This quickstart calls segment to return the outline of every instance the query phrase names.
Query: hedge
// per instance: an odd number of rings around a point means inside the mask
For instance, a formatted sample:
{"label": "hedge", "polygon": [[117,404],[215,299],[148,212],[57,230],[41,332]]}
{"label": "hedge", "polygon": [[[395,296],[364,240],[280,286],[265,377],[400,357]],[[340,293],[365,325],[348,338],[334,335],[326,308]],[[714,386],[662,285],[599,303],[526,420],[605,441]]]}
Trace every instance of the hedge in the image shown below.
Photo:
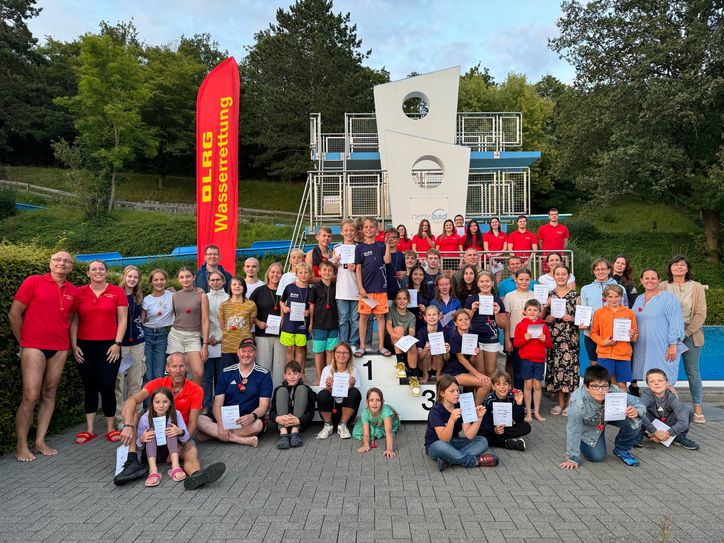
{"label": "hedge", "polygon": [[[0,329],[0,382],[4,385],[0,390],[0,452],[7,452],[15,448],[15,430],[14,417],[22,395],[21,374],[18,354],[18,345],[11,332],[7,316],[14,295],[21,282],[29,275],[47,273],[49,269],[49,261],[52,251],[25,245],[14,245],[2,243],[0,247],[0,318],[2,322]],[[76,364],[70,359],[65,368],[57,394],[55,412],[50,429],[52,433],[83,420],[83,390]],[[76,285],[82,284],[86,278],[83,270],[79,267],[74,269],[69,278]],[[31,440],[34,434],[34,425],[30,433]]]}

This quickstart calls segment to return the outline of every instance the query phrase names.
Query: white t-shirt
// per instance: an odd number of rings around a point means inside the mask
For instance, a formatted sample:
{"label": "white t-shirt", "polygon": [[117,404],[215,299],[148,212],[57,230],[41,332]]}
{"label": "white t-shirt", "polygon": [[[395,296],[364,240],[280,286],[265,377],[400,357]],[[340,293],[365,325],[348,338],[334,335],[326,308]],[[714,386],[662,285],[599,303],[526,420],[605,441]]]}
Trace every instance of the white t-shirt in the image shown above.
{"label": "white t-shirt", "polygon": [[[336,299],[340,300],[357,301],[359,298],[359,293],[356,276],[356,272],[346,269],[341,263],[338,267],[336,277]],[[341,244],[337,244],[332,252],[336,256],[340,255],[338,248]]]}
{"label": "white t-shirt", "polygon": [[[555,279],[548,274],[544,274],[538,278],[537,283],[543,285],[547,288],[549,292],[555,290],[556,286]],[[569,286],[575,283],[575,276],[572,274],[570,274],[567,284]]]}
{"label": "white t-shirt", "polygon": [[[330,365],[326,365],[323,369],[320,380],[320,385],[324,388],[327,378],[332,376],[332,370]],[[361,376],[357,368],[353,368],[353,374],[355,381],[353,388],[360,389]],[[336,403],[341,403],[345,398],[335,398]],[[352,360],[350,360],[348,364],[352,364]]]}
{"label": "white t-shirt", "polygon": [[254,291],[254,290],[266,284],[264,282],[258,279],[257,278],[257,282],[251,285],[247,282],[246,285],[246,298],[248,299]]}
{"label": "white t-shirt", "polygon": [[174,321],[173,302],[172,304],[173,293],[169,291],[165,291],[161,296],[148,295],[144,297],[142,307],[146,311],[147,319],[143,326],[156,329],[171,326]]}
{"label": "white t-shirt", "polygon": [[523,293],[516,290],[505,295],[504,304],[506,310],[510,316],[509,318],[510,322],[508,334],[511,340],[514,336],[515,329],[522,320],[524,316],[523,311],[524,306],[527,301],[534,298],[534,292],[530,291]]}

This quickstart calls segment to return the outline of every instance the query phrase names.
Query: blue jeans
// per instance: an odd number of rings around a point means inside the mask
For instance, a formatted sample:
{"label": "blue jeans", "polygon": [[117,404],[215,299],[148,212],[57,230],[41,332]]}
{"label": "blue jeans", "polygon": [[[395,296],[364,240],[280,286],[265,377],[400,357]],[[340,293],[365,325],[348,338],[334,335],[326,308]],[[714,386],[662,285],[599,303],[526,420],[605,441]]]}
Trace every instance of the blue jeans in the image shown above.
{"label": "blue jeans", "polygon": [[339,323],[339,341],[348,343],[353,346],[359,346],[359,325],[358,300],[336,300]]}
{"label": "blue jeans", "polygon": [[216,358],[208,358],[204,364],[203,387],[204,394],[203,407],[205,412],[210,413],[215,393],[215,386],[224,367],[222,363],[222,357],[218,357]]}
{"label": "blue jeans", "polygon": [[520,390],[524,389],[524,381],[522,372],[521,359],[519,355],[519,349],[514,347],[510,355],[513,381],[513,387]]}
{"label": "blue jeans", "polygon": [[702,402],[702,383],[700,373],[700,358],[702,347],[698,347],[694,346],[693,341],[691,337],[686,337],[683,343],[689,350],[682,354],[684,369],[687,376],[690,391],[692,398],[692,404],[701,406]]}
{"label": "blue jeans", "polygon": [[477,463],[477,456],[485,452],[488,448],[487,440],[481,436],[477,436],[472,439],[468,439],[463,437],[455,437],[449,442],[442,440],[437,440],[430,445],[427,451],[428,456],[436,460],[440,458],[452,465],[462,465],[466,467],[475,467]]}
{"label": "blue jeans", "polygon": [[[620,430],[615,439],[614,448],[621,451],[630,451],[636,443],[639,443],[641,439],[641,426],[635,429],[631,427],[629,419],[621,421],[615,421],[606,423],[619,427]],[[590,462],[602,462],[606,455],[606,447],[605,434],[602,432],[597,442],[593,447],[581,441],[581,452]]]}
{"label": "blue jeans", "polygon": [[166,351],[167,346],[168,328],[151,328],[144,326],[145,347],[146,373],[144,379],[144,383],[148,382],[154,379],[164,376],[167,356]]}

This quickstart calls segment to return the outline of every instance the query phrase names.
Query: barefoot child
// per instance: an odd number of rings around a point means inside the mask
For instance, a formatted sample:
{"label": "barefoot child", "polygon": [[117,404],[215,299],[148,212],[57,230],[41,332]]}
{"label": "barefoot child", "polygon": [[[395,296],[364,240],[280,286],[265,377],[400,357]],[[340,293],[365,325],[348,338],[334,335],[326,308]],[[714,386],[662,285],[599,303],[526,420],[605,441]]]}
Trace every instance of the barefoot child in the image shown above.
{"label": "barefoot child", "polygon": [[332,361],[332,352],[338,341],[339,320],[337,310],[335,285],[332,281],[335,271],[333,264],[328,261],[322,261],[319,265],[319,272],[322,280],[311,288],[310,321],[309,329],[312,339],[312,343],[315,360],[315,385],[318,385],[323,368]]}
{"label": "barefoot child", "polygon": [[[646,413],[642,420],[645,435],[653,442],[660,443],[668,440],[672,436],[676,436],[672,442],[688,450],[699,450],[699,445],[688,437],[688,432],[693,416],[693,410],[688,404],[684,404],[669,388],[669,382],[666,374],[663,370],[655,368],[649,370],[646,374],[647,389],[641,391],[640,401],[646,407]],[[667,430],[658,430],[652,422],[657,419],[671,428]]]}
{"label": "barefoot child", "polygon": [[[424,312],[425,326],[417,330],[416,336],[419,341],[416,346],[418,354],[418,366],[422,373],[421,383],[428,383],[431,369],[435,371],[435,378],[439,379],[442,374],[443,368],[445,364],[450,358],[450,345],[448,341],[448,334],[444,333],[442,327],[439,323],[441,317],[439,308],[434,305],[429,305]],[[446,352],[443,354],[432,355],[429,340],[429,334],[440,332],[444,334]]]}
{"label": "barefoot child", "polygon": [[395,293],[394,304],[386,316],[386,331],[390,338],[397,360],[395,375],[399,380],[408,377],[408,371],[405,365],[409,366],[409,377],[408,381],[411,394],[415,397],[420,396],[421,392],[418,376],[417,351],[416,345],[411,346],[406,353],[395,345],[403,336],[415,336],[415,316],[406,309],[410,299],[408,289],[400,289]]}
{"label": "barefoot child", "polygon": [[[302,262],[296,265],[296,282],[286,286],[280,300],[282,315],[280,342],[286,349],[286,363],[296,359],[304,367],[306,360],[307,328],[306,320],[309,316],[309,304],[311,297],[308,285],[310,270],[306,263]],[[291,320],[291,311],[292,303],[304,304],[304,312],[302,320]]]}
{"label": "barefoot child", "polygon": [[[541,383],[544,377],[546,354],[546,349],[553,347],[548,327],[540,317],[541,311],[541,305],[537,300],[533,299],[527,301],[524,306],[524,317],[516,327],[514,335],[514,346],[519,349],[521,374],[524,381],[524,395],[526,410],[525,422],[531,422],[533,417],[540,421],[546,421],[539,412],[541,398],[542,394]],[[540,332],[533,337],[531,327],[538,327]],[[531,394],[534,406],[531,410]]]}
{"label": "barefoot child", "polygon": [[[167,474],[176,482],[183,481],[186,476],[179,462],[178,443],[186,443],[190,438],[181,413],[175,409],[172,391],[166,387],[162,387],[155,390],[149,400],[149,410],[141,416],[138,423],[137,436],[137,443],[138,451],[147,459],[149,466],[149,474],[146,480],[145,486],[154,487],[159,485],[162,477],[158,470],[158,461],[170,459],[172,467]],[[166,417],[166,445],[157,445],[156,437],[153,420],[156,417]]]}
{"label": "barefoot child", "polygon": [[[509,322],[503,301],[498,297],[493,295],[494,276],[491,272],[484,270],[477,274],[477,285],[479,292],[469,296],[465,302],[465,308],[471,319],[471,332],[477,334],[481,352],[476,359],[476,368],[491,377],[497,367],[497,356],[500,350],[500,345],[498,327],[506,330]],[[480,314],[480,296],[493,296],[493,314]]]}
{"label": "barefoot child", "polygon": [[313,421],[315,410],[315,393],[302,382],[302,367],[297,361],[291,361],[284,366],[284,382],[273,391],[269,416],[270,423],[278,427],[280,435],[276,445],[278,449],[285,449],[301,447],[303,443],[300,432]]}
{"label": "barefoot child", "polygon": [[[462,465],[466,467],[493,467],[498,465],[499,461],[498,457],[492,452],[485,453],[488,448],[487,440],[477,434],[485,412],[483,405],[476,405],[477,418],[475,422],[463,423],[461,410],[458,403],[460,394],[459,384],[455,377],[448,375],[443,375],[437,383],[436,390],[436,402],[430,410],[425,437],[425,453],[437,462],[439,471],[443,471],[451,465]],[[458,437],[462,430],[464,437]]]}
{"label": "barefoot child", "polygon": [[[524,421],[525,411],[523,404],[523,392],[516,389],[511,389],[511,377],[506,372],[497,370],[492,377],[493,391],[484,398],[483,403],[485,410],[485,415],[478,434],[483,436],[487,439],[490,446],[503,447],[508,449],[526,451],[526,443],[523,437],[531,432],[530,424]],[[503,402],[513,404],[512,412],[513,426],[494,425],[493,404],[497,402]]]}
{"label": "barefoot child", "polygon": [[362,446],[356,450],[360,455],[376,447],[375,440],[384,438],[386,445],[383,455],[386,459],[395,457],[394,444],[394,435],[399,427],[399,414],[390,406],[385,404],[382,391],[375,387],[371,387],[366,394],[366,407],[362,412],[353,430],[352,435],[355,439],[362,441]]}
{"label": "barefoot child", "polygon": [[465,310],[458,310],[453,317],[454,329],[449,336],[450,352],[450,357],[443,370],[444,374],[456,377],[458,384],[475,389],[475,400],[478,405],[482,402],[483,397],[491,391],[491,379],[476,369],[472,362],[473,356],[477,356],[480,350],[476,343],[473,354],[462,354],[462,335],[470,333],[470,318]]}

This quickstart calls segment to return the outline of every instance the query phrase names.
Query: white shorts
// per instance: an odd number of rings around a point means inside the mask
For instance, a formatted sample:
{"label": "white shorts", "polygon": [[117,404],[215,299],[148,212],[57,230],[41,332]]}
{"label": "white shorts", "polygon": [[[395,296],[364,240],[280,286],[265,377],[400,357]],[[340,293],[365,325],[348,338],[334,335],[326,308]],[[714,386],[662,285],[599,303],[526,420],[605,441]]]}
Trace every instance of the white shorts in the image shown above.
{"label": "white shorts", "polygon": [[172,327],[168,335],[167,344],[167,354],[171,354],[175,352],[185,353],[192,352],[200,352],[202,344],[201,337],[199,332],[187,332],[178,330]]}
{"label": "white shorts", "polygon": [[500,343],[496,342],[497,343],[479,343],[479,347],[482,352],[499,352],[500,348]]}

